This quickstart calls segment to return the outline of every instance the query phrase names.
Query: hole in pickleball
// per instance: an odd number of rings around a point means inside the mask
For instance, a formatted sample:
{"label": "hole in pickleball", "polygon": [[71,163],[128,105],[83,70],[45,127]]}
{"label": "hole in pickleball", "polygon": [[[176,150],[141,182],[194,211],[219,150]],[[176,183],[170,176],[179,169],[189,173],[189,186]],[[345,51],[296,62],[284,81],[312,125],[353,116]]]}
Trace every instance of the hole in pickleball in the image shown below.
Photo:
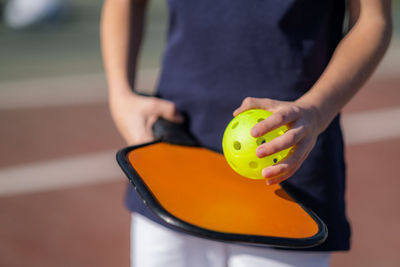
{"label": "hole in pickleball", "polygon": [[240,150],[241,148],[241,143],[238,141],[234,141],[233,146],[235,150]]}
{"label": "hole in pickleball", "polygon": [[253,161],[249,162],[249,167],[253,169],[257,168],[258,166],[257,162]]}
{"label": "hole in pickleball", "polygon": [[260,118],[257,120],[257,124],[258,123],[264,120],[264,118]]}
{"label": "hole in pickleball", "polygon": [[235,122],[232,126],[231,129],[234,129],[238,126],[239,122]]}
{"label": "hole in pickleball", "polygon": [[274,158],[273,161],[275,163],[277,163],[278,160],[276,159],[278,158]]}
{"label": "hole in pickleball", "polygon": [[257,139],[256,142],[258,146],[265,143],[266,142],[264,138],[262,137],[261,137]]}

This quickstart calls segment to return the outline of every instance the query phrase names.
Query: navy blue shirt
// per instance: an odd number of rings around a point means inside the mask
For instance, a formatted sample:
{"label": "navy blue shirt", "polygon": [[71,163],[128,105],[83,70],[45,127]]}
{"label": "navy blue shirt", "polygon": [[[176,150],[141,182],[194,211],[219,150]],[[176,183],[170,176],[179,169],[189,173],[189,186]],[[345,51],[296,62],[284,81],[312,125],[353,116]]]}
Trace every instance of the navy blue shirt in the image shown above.
{"label": "navy blue shirt", "polygon": [[[174,102],[181,113],[187,115],[190,130],[202,146],[222,152],[222,138],[225,127],[232,118],[232,113],[241,103],[244,98],[249,96],[291,101],[295,100],[309,90],[324,70],[330,59],[335,48],[342,37],[342,28],[344,13],[344,0],[283,0],[279,1],[265,0],[218,0],[168,0],[169,14],[169,29],[158,88],[158,96]],[[311,250],[349,250],[350,229],[345,212],[345,169],[343,145],[339,117],[336,117],[327,129],[319,137],[314,148],[299,170],[291,178],[284,182],[300,201],[317,213],[327,225],[329,233],[327,242]],[[130,186],[126,201],[128,208],[160,222],[145,206],[134,190]]]}

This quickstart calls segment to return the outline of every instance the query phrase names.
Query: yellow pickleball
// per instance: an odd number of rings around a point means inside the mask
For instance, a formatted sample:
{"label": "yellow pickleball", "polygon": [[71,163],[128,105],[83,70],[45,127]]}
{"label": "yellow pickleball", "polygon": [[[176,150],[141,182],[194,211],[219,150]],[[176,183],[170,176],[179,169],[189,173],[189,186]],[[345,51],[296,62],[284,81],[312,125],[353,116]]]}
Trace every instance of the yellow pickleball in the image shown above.
{"label": "yellow pickleball", "polygon": [[225,158],[232,169],[242,176],[252,179],[263,179],[262,170],[267,167],[277,163],[287,156],[291,148],[286,149],[271,155],[259,159],[256,155],[256,148],[265,142],[269,142],[284,133],[289,129],[285,126],[282,126],[258,138],[254,138],[251,134],[251,128],[268,117],[273,113],[262,109],[251,109],[241,113],[237,116],[229,123],[225,130],[223,138],[223,151]]}

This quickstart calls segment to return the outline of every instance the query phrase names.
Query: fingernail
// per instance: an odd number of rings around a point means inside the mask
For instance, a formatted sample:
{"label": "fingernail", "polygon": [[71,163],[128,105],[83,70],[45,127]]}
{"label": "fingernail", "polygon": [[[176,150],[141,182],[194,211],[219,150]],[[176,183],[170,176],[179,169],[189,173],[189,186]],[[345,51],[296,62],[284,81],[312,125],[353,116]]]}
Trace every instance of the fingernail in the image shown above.
{"label": "fingernail", "polygon": [[271,176],[272,176],[272,171],[269,169],[267,168],[263,170],[262,173],[263,177],[267,178]]}
{"label": "fingernail", "polygon": [[275,180],[274,179],[270,179],[265,182],[267,183],[265,184],[270,185],[274,184]]}
{"label": "fingernail", "polygon": [[252,136],[254,137],[258,136],[259,132],[257,128],[252,128],[251,133]]}
{"label": "fingernail", "polygon": [[262,156],[263,158],[264,151],[265,150],[261,147],[258,147],[256,150],[256,155],[261,158]]}

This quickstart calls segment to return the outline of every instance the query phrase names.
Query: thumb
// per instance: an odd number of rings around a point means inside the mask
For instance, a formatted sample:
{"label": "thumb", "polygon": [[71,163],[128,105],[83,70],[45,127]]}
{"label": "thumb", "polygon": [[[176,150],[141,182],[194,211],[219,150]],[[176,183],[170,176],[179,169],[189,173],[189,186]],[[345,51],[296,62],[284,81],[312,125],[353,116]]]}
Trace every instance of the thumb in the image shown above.
{"label": "thumb", "polygon": [[262,107],[266,104],[264,102],[268,100],[266,99],[256,98],[250,97],[246,97],[242,102],[240,107],[236,109],[233,113],[233,116],[236,116],[245,111],[250,109],[257,108],[264,108]]}
{"label": "thumb", "polygon": [[160,99],[156,106],[156,112],[158,116],[170,121],[177,123],[183,123],[184,119],[184,118],[178,111],[175,104],[172,102],[166,100]]}
{"label": "thumb", "polygon": [[264,109],[269,111],[274,112],[274,110],[277,106],[279,101],[267,98],[262,98],[246,97],[242,102],[241,106],[238,108],[233,112],[233,116],[236,116],[245,111],[251,109]]}

